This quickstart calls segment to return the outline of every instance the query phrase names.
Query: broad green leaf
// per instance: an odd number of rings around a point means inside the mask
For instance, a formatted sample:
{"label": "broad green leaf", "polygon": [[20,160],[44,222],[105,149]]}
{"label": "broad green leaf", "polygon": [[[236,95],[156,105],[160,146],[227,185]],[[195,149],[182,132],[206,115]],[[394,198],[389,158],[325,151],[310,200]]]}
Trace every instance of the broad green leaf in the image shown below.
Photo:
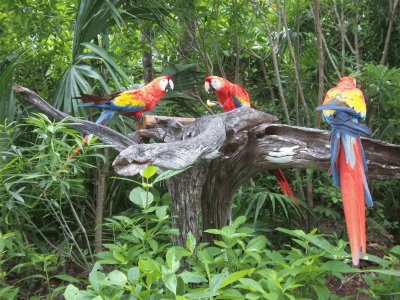
{"label": "broad green leaf", "polygon": [[248,278],[243,278],[239,280],[242,285],[251,291],[254,291],[259,292],[264,294],[265,292],[265,291],[261,286],[259,283],[252,279]]}
{"label": "broad green leaf", "polygon": [[196,290],[191,290],[190,292],[185,294],[184,296],[189,299],[202,299],[207,298],[214,297],[219,295],[219,293],[215,291],[211,291],[204,289],[194,289]]}
{"label": "broad green leaf", "polygon": [[54,276],[51,278],[56,278],[60,280],[65,281],[72,283],[78,283],[81,281],[76,278],[66,274],[59,274]]}
{"label": "broad green leaf", "polygon": [[265,247],[267,243],[267,239],[265,236],[261,236],[261,235],[253,239],[249,242],[246,248],[246,252],[259,251],[263,250]]}
{"label": "broad green leaf", "polygon": [[180,173],[185,171],[186,170],[191,167],[191,166],[184,169],[176,170],[168,170],[164,172],[157,176],[153,182],[153,184],[154,184],[163,180],[165,180]]}
{"label": "broad green leaf", "polygon": [[130,201],[143,208],[144,209],[150,205],[154,200],[153,194],[151,192],[145,191],[143,188],[139,187],[135,187],[131,192],[129,196]]}
{"label": "broad green leaf", "polygon": [[210,282],[210,290],[213,291],[217,291],[220,287],[223,281],[226,277],[226,274],[214,274],[211,279]]}
{"label": "broad green leaf", "polygon": [[326,300],[324,299],[329,299],[331,293],[329,289],[326,286],[322,285],[311,285],[312,287],[315,291],[317,295],[317,299]]}
{"label": "broad green leaf", "polygon": [[240,216],[235,220],[234,221],[232,225],[233,227],[237,227],[245,223],[246,219],[246,217],[244,216]]}
{"label": "broad green leaf", "polygon": [[139,281],[140,277],[140,271],[138,267],[133,267],[128,270],[127,275],[128,281],[132,284],[133,284]]}
{"label": "broad green leaf", "polygon": [[65,290],[63,296],[64,294],[65,300],[76,300],[78,299],[79,289],[73,285],[71,284],[69,284]]}
{"label": "broad green leaf", "polygon": [[177,257],[176,254],[174,246],[173,248],[168,249],[166,256],[166,262],[169,269],[171,271],[174,273],[179,269],[180,265],[180,257]]}
{"label": "broad green leaf", "polygon": [[320,270],[327,271],[345,273],[354,273],[358,272],[358,270],[351,267],[342,261],[341,261],[331,260],[333,261],[329,261],[321,265]]}
{"label": "broad green leaf", "polygon": [[116,285],[123,287],[125,286],[128,280],[126,275],[120,271],[119,270],[115,270],[108,274],[107,278],[111,284]]}
{"label": "broad green leaf", "polygon": [[219,287],[219,289],[223,288],[228,285],[233,283],[240,279],[241,279],[247,275],[255,270],[255,268],[253,268],[251,269],[238,271],[230,274],[225,278],[224,278]]}
{"label": "broad green leaf", "polygon": [[196,240],[193,234],[191,233],[193,232],[189,232],[187,235],[186,240],[186,247],[191,253],[195,253],[194,252],[196,245]]}
{"label": "broad green leaf", "polygon": [[183,280],[185,284],[190,283],[200,283],[207,282],[207,280],[203,274],[199,274],[185,270],[180,274],[179,275]]}
{"label": "broad green leaf", "polygon": [[174,273],[162,266],[162,279],[165,285],[170,291],[176,295],[177,285],[177,278],[175,274],[176,273]]}
{"label": "broad green leaf", "polygon": [[364,269],[359,272],[361,272],[366,273],[371,272],[383,274],[388,275],[399,277],[400,277],[400,270],[396,270],[392,269],[388,270],[382,269],[378,269],[370,268],[372,269],[367,268],[369,269]]}
{"label": "broad green leaf", "polygon": [[155,210],[157,218],[160,220],[164,219],[167,215],[167,212],[168,206],[159,206],[158,208],[157,206],[156,212]]}
{"label": "broad green leaf", "polygon": [[155,175],[157,171],[157,168],[154,166],[147,166],[147,167],[140,171],[140,175],[145,178],[148,179],[149,179]]}

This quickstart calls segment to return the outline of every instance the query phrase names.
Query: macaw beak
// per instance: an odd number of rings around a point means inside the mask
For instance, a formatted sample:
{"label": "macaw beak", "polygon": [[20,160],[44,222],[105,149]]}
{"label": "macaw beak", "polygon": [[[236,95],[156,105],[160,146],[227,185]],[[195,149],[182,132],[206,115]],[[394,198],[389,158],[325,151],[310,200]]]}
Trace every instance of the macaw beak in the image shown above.
{"label": "macaw beak", "polygon": [[205,81],[204,86],[206,92],[208,93],[216,90],[212,87],[212,86],[209,81]]}
{"label": "macaw beak", "polygon": [[165,90],[167,93],[169,90],[173,90],[174,88],[174,84],[172,80],[170,79],[169,78],[168,83]]}

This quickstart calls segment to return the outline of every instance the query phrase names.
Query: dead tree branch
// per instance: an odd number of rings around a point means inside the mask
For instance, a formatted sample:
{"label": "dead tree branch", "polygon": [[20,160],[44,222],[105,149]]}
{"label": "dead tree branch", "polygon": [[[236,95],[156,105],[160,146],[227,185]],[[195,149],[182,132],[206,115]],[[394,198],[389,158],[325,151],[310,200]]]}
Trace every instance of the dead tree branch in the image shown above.
{"label": "dead tree branch", "polygon": [[[327,170],[329,166],[329,132],[316,129],[276,124],[276,117],[248,107],[244,107],[227,113],[205,116],[196,120],[184,119],[187,125],[183,125],[173,118],[161,117],[152,117],[152,128],[141,130],[134,133],[132,138],[128,138],[107,127],[99,126],[91,122],[71,118],[76,129],[85,132],[90,132],[98,136],[101,140],[114,146],[120,153],[113,163],[114,169],[119,175],[133,176],[148,165],[154,165],[162,169],[180,169],[191,166],[191,168],[170,179],[167,183],[172,199],[172,211],[177,218],[176,224],[182,233],[177,242],[182,245],[188,232],[192,231],[195,236],[199,238],[199,225],[200,206],[204,229],[224,226],[229,222],[233,195],[242,184],[260,172],[280,168],[310,168]],[[400,179],[400,146],[376,140],[363,138],[362,142],[365,149],[369,170],[367,174],[368,178],[391,179]],[[60,119],[67,117],[67,115],[55,109],[30,90],[14,85],[15,92],[50,116]],[[150,137],[160,142],[150,144],[136,143],[132,140],[140,141],[142,137]]]}

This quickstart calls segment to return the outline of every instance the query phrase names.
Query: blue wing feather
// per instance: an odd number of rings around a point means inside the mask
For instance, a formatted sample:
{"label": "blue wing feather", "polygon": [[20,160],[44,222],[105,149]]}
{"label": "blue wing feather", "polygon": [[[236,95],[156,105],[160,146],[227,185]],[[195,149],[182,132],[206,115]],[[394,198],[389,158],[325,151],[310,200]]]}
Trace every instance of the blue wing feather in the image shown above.
{"label": "blue wing feather", "polygon": [[337,169],[336,164],[341,142],[343,146],[347,162],[354,166],[355,159],[353,147],[355,140],[359,140],[363,167],[364,168],[363,179],[364,201],[368,207],[372,207],[373,203],[366,179],[365,172],[368,168],[364,151],[360,140],[360,136],[368,136],[371,134],[371,130],[365,125],[358,123],[358,118],[360,115],[352,109],[347,107],[331,105],[322,105],[317,108],[317,110],[332,109],[336,111],[332,115],[326,118],[327,122],[332,126],[331,139],[331,170],[334,184],[339,186],[340,179],[340,175]]}
{"label": "blue wing feather", "polygon": [[232,95],[231,94],[231,98],[235,104],[237,108],[242,107],[242,103],[240,102],[238,98]]}

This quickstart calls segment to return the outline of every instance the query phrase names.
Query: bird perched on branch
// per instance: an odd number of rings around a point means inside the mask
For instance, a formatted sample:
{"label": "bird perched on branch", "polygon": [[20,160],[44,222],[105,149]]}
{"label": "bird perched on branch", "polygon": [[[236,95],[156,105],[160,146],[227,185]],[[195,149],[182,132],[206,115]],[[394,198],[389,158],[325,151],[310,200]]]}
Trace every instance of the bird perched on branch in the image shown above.
{"label": "bird perched on branch", "polygon": [[[242,87],[227,80],[221,77],[217,76],[209,76],[205,78],[204,88],[207,93],[211,92],[210,91],[214,92],[219,102],[219,104],[226,113],[234,109],[245,106],[256,108],[250,102],[250,97],[246,90]],[[280,169],[274,170],[274,174],[282,191],[283,194],[290,197],[296,206],[298,206],[298,203],[286,179],[282,170]],[[214,106],[218,104],[210,101],[206,101],[209,106]]]}
{"label": "bird perched on branch", "polygon": [[[168,90],[173,90],[174,86],[170,76],[162,76],[155,79],[142,88],[141,89],[129,90],[121,92],[116,92],[102,97],[85,94],[75,98],[89,103],[82,104],[79,106],[94,107],[100,108],[103,110],[96,122],[96,124],[105,125],[112,119],[115,114],[121,114],[133,118],[139,122],[139,126],[142,119],[142,114],[147,111],[152,110],[165,94]],[[80,148],[78,146],[69,156],[69,160],[71,159],[80,152]],[[89,139],[89,135],[86,135],[80,144],[85,145]]]}
{"label": "bird perched on branch", "polygon": [[366,105],[363,93],[360,89],[356,88],[356,80],[352,77],[348,76],[340,79],[336,87],[330,89],[327,93],[322,106],[317,107],[317,111],[322,111],[324,119],[332,126],[331,139],[331,171],[333,179],[333,183],[341,189],[346,224],[352,256],[352,261],[354,265],[359,265],[360,253],[366,253],[366,222],[364,201],[368,207],[372,207],[373,203],[366,179],[365,171],[367,171],[367,166],[364,151],[361,143],[360,136],[370,136],[370,129],[366,126],[359,123],[359,119],[365,120],[366,116]]}

